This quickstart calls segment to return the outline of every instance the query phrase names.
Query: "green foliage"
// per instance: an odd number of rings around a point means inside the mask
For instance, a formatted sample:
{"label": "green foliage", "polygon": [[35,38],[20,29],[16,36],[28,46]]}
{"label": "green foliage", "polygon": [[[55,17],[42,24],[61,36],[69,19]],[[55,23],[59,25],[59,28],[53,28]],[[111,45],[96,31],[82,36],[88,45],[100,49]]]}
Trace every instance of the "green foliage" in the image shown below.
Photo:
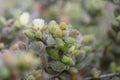
{"label": "green foliage", "polygon": [[110,69],[109,67],[110,72],[116,72],[116,66],[115,62],[112,62],[110,65]]}

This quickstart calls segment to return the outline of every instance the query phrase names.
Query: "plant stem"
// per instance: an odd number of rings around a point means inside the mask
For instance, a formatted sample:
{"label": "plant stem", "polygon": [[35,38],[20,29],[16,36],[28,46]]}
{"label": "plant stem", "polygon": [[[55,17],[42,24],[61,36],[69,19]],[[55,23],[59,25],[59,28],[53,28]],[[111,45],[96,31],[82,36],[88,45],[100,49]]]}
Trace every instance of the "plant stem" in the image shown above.
{"label": "plant stem", "polygon": [[107,78],[111,77],[118,76],[120,77],[120,73],[112,73],[108,74],[105,74],[98,77],[99,78],[89,77],[82,80],[102,80],[103,78]]}

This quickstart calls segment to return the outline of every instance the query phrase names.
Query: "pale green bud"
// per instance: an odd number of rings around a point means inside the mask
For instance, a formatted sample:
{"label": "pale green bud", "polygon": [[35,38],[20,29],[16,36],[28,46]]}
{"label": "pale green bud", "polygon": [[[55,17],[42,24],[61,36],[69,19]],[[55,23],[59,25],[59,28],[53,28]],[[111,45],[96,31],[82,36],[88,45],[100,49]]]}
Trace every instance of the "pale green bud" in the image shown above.
{"label": "pale green bud", "polygon": [[53,37],[52,36],[48,36],[46,42],[48,46],[51,46],[55,45],[55,41]]}
{"label": "pale green bud", "polygon": [[37,31],[35,34],[35,37],[38,39],[42,38],[42,32],[41,31]]}
{"label": "pale green bud", "polygon": [[93,43],[94,41],[94,36],[92,35],[85,35],[83,38],[83,43],[88,44],[89,43]]}
{"label": "pale green bud", "polygon": [[79,54],[79,50],[74,50],[72,53],[73,56],[75,56]]}
{"label": "pale green bud", "polygon": [[49,32],[52,34],[56,31],[57,27],[55,26],[50,26],[52,27],[48,27]]}
{"label": "pale green bud", "polygon": [[62,31],[63,35],[64,36],[66,36],[70,33],[68,31],[64,30]]}
{"label": "pale green bud", "polygon": [[53,71],[54,70],[56,72],[61,72],[65,70],[66,69],[66,65],[58,61],[54,61],[50,63],[50,65]]}
{"label": "pale green bud", "polygon": [[65,44],[63,40],[59,38],[57,38],[56,41],[56,45],[55,45],[57,49],[63,49]]}
{"label": "pale green bud", "polygon": [[60,29],[56,29],[53,34],[54,34],[55,37],[62,37],[62,30]]}
{"label": "pale green bud", "polygon": [[31,30],[25,30],[24,33],[28,38],[34,38],[35,37],[35,33]]}
{"label": "pale green bud", "polygon": [[22,28],[23,27],[19,21],[15,21],[14,25],[16,29],[17,28]]}
{"label": "pale green bud", "polygon": [[70,44],[75,42],[75,39],[71,37],[65,37],[64,39],[65,43],[66,43]]}
{"label": "pale green bud", "polygon": [[52,20],[49,24],[50,26],[57,25],[56,21]]}
{"label": "pale green bud", "polygon": [[71,56],[75,56],[79,53],[78,50],[77,51],[75,46],[73,46],[69,48],[69,53]]}
{"label": "pale green bud", "polygon": [[47,52],[51,58],[55,59],[59,59],[59,55],[58,50],[50,48],[46,48]]}
{"label": "pale green bud", "polygon": [[91,52],[92,50],[91,46],[85,46],[84,49],[86,52],[87,53]]}
{"label": "pale green bud", "polygon": [[59,26],[60,26],[60,29],[64,30],[68,27],[67,26],[64,22],[61,22]]}
{"label": "pale green bud", "polygon": [[44,25],[41,29],[41,31],[44,31],[48,29],[48,25]]}
{"label": "pale green bud", "polygon": [[73,63],[72,58],[64,55],[62,59],[62,62],[68,65],[69,65]]}
{"label": "pale green bud", "polygon": [[79,72],[78,71],[76,68],[72,67],[69,69],[69,71],[71,74],[75,74]]}
{"label": "pale green bud", "polygon": [[51,21],[48,26],[48,29],[51,34],[53,34],[55,30],[56,30],[58,25],[57,25],[55,21]]}

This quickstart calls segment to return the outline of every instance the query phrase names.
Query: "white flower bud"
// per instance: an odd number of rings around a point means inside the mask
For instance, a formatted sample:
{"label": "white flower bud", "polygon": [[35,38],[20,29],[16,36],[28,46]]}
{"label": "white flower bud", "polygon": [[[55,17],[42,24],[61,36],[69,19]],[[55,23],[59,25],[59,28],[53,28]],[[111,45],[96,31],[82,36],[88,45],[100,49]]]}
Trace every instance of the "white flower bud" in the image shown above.
{"label": "white flower bud", "polygon": [[23,12],[19,19],[20,23],[23,25],[29,24],[28,23],[30,18],[30,14],[28,12],[24,12],[24,14]]}
{"label": "white flower bud", "polygon": [[35,29],[37,29],[35,30],[40,29],[40,31],[45,24],[43,19],[35,19],[35,21],[34,19],[32,23],[34,28]]}

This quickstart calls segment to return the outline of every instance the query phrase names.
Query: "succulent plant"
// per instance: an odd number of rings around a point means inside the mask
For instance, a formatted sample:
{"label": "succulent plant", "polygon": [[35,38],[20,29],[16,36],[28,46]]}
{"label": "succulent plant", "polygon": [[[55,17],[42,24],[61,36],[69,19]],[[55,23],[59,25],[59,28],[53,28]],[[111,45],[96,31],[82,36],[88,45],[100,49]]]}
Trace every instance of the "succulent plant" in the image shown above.
{"label": "succulent plant", "polygon": [[[62,22],[59,24],[52,20],[48,25],[46,24],[42,25],[44,21],[40,21],[43,19],[37,20],[33,20],[33,22],[35,24],[39,24],[39,26],[37,25],[38,26],[37,29],[34,29],[35,25],[33,25],[30,29],[25,30],[24,34],[28,37],[29,41],[28,45],[30,50],[32,50],[37,54],[39,54],[39,56],[43,55],[47,56],[45,58],[48,64],[49,65],[45,65],[46,71],[46,72],[50,74],[55,73],[59,73],[63,71],[68,71],[68,67],[71,67],[76,65],[76,56],[80,56],[79,58],[85,57],[85,54],[91,52],[92,47],[83,45],[85,43],[90,43],[94,42],[94,37],[92,35],[88,35],[82,36],[79,31],[78,31],[74,29],[70,28],[70,26]],[[44,27],[47,26],[44,30],[40,29]],[[64,34],[64,32],[67,32],[67,34]],[[45,46],[41,46],[41,44],[43,45]],[[44,50],[44,51],[42,50],[43,48]],[[84,43],[81,42],[83,41]],[[42,53],[44,54],[41,54]],[[43,61],[44,63],[44,60]]]}

